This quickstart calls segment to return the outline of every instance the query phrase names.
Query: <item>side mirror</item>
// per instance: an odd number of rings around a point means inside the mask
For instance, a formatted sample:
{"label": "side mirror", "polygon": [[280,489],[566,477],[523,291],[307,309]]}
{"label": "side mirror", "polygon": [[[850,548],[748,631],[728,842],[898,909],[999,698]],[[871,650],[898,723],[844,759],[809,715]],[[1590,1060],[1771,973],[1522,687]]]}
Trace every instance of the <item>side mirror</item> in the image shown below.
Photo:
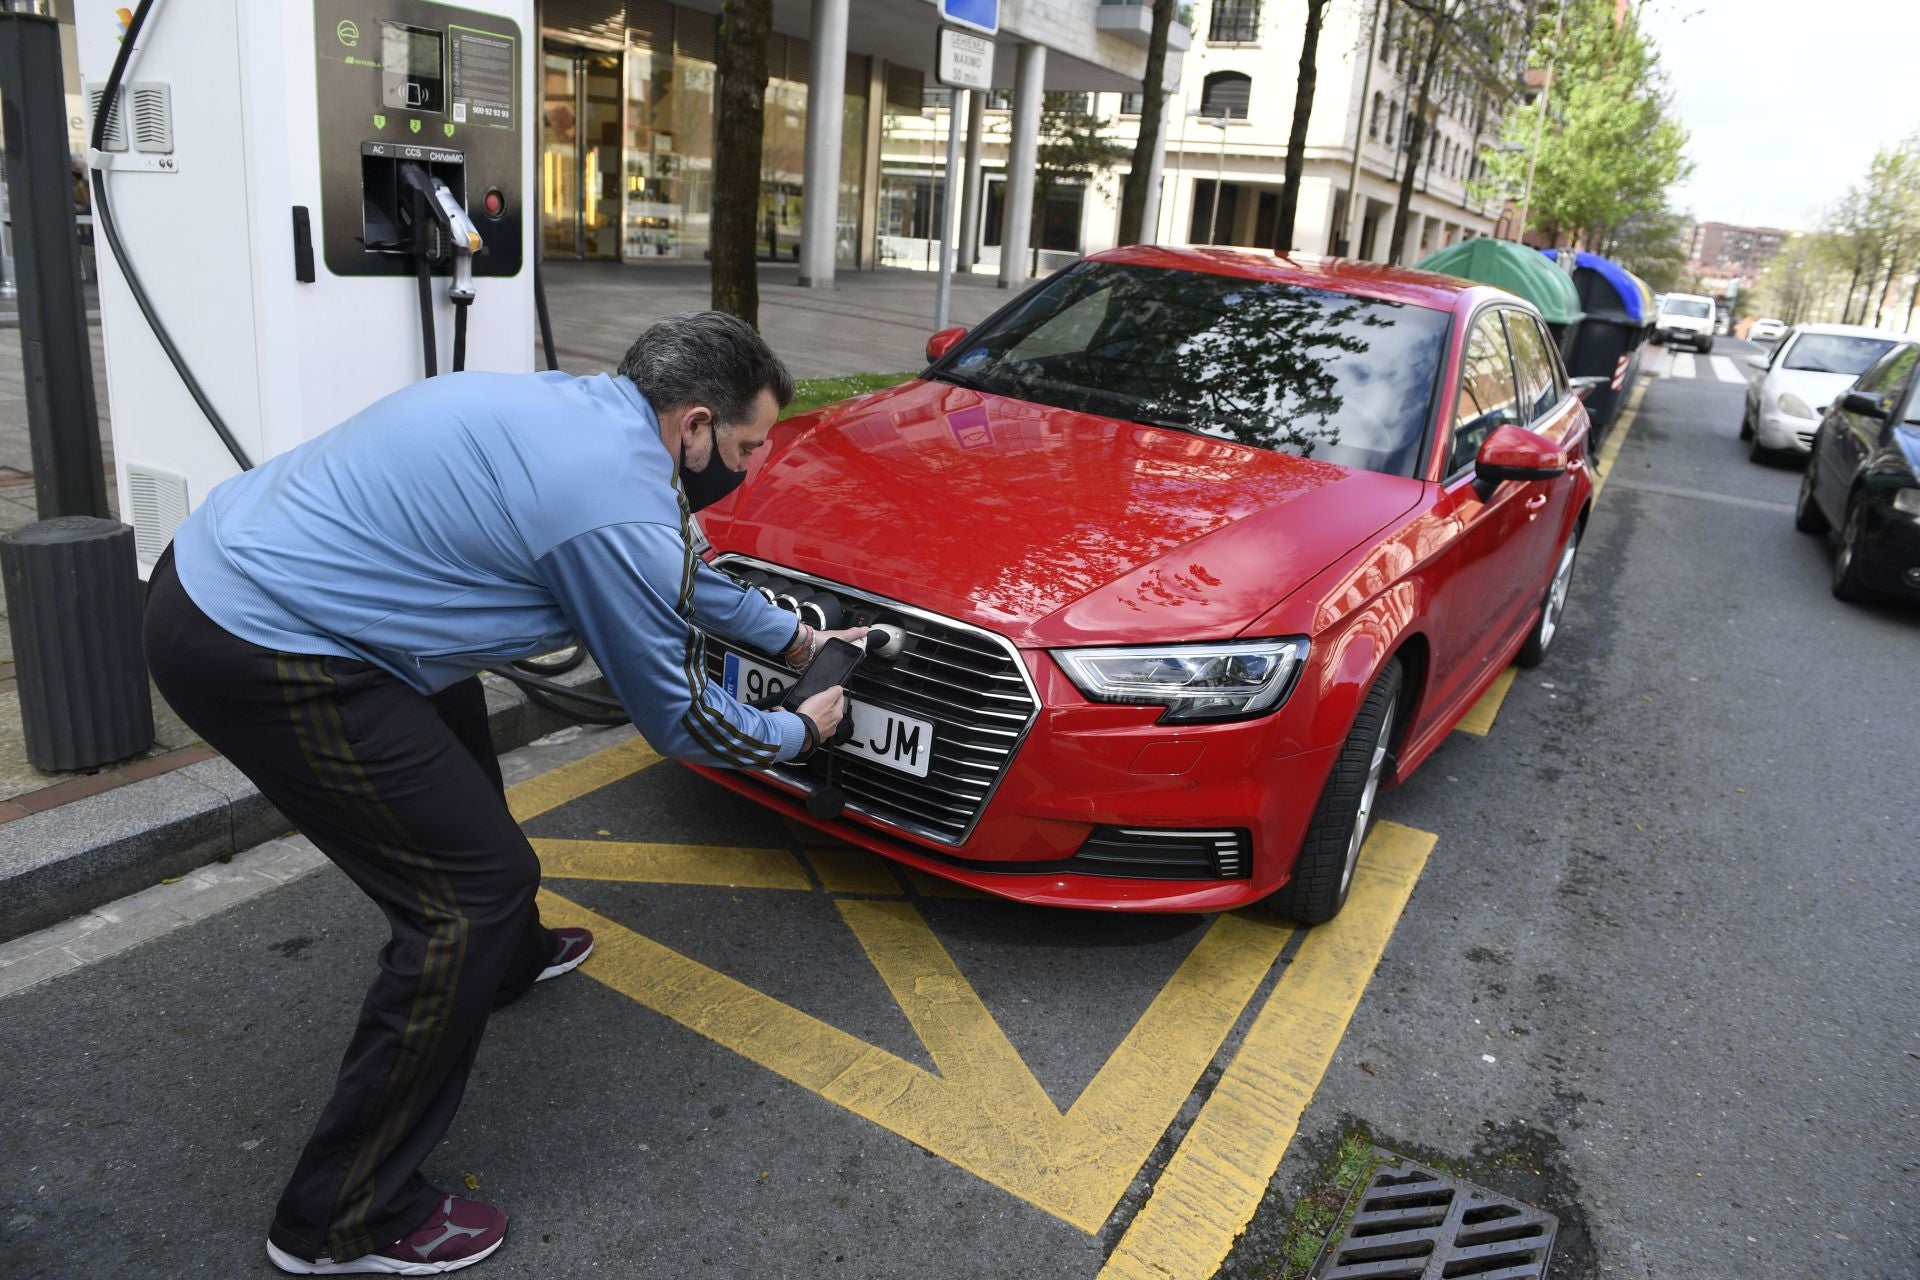
{"label": "side mirror", "polygon": [[1769,358],[1761,355],[1749,356],[1746,362],[1748,367],[1765,372],[1770,366]]}
{"label": "side mirror", "polygon": [[1517,426],[1503,425],[1491,432],[1481,446],[1476,456],[1474,490],[1483,502],[1488,500],[1501,483],[1512,481],[1522,482],[1554,479],[1566,473],[1569,461],[1564,449],[1545,437]]}
{"label": "side mirror", "polygon": [[1592,375],[1570,378],[1570,386],[1573,393],[1582,403],[1586,402],[1593,393],[1603,387],[1609,386],[1611,381],[1609,377],[1601,375]]}
{"label": "side mirror", "polygon": [[929,363],[938,361],[963,339],[968,331],[965,326],[953,326],[935,333],[927,341],[925,348],[925,356]]}
{"label": "side mirror", "polygon": [[1851,391],[1844,396],[1841,405],[1844,411],[1883,421],[1887,418],[1887,408],[1881,396],[1875,394]]}

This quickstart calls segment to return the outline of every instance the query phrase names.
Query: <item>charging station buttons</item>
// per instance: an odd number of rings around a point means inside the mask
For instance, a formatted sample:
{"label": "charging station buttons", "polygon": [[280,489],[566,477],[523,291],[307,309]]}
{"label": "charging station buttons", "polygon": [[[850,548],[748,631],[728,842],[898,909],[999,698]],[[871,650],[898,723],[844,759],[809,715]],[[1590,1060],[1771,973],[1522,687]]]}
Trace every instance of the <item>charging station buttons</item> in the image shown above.
{"label": "charging station buttons", "polygon": [[497,221],[503,214],[505,210],[505,198],[502,192],[497,188],[490,188],[484,194],[482,203],[486,216]]}

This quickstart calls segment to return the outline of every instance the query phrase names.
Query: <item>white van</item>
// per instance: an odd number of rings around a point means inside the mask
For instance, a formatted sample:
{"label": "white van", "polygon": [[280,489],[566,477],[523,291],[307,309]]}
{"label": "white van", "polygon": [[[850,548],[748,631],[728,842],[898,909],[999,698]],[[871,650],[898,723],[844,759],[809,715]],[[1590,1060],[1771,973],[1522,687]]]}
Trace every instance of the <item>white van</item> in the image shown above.
{"label": "white van", "polygon": [[1655,319],[1653,341],[1670,343],[1686,342],[1703,354],[1712,350],[1716,312],[1714,300],[1706,296],[1672,293],[1663,296]]}

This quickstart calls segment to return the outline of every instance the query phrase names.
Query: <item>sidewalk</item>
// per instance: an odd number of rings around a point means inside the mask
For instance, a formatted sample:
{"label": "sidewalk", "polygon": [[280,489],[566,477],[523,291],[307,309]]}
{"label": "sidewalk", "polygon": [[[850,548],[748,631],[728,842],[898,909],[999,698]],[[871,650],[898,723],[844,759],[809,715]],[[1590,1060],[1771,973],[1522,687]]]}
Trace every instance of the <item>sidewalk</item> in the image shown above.
{"label": "sidewalk", "polygon": [[[155,697],[156,743],[146,754],[102,769],[54,775],[33,769],[25,757],[10,637],[0,600],[0,903],[0,940],[278,834],[280,823],[237,772],[216,757]],[[842,274],[833,291],[800,290],[793,264],[768,264],[761,269],[761,329],[798,379],[917,369],[932,325],[934,279],[926,273],[902,270]],[[545,273],[560,367],[581,375],[611,369],[644,326],[665,315],[709,305],[709,274],[705,263],[610,264],[550,262]],[[0,327],[0,534],[36,520],[19,330]],[[557,720],[530,707],[512,685],[490,679],[496,736],[515,746],[557,726]],[[951,307],[953,323],[977,323],[1009,298],[988,276],[956,278]],[[108,498],[117,511],[103,348],[98,324],[90,326]]]}

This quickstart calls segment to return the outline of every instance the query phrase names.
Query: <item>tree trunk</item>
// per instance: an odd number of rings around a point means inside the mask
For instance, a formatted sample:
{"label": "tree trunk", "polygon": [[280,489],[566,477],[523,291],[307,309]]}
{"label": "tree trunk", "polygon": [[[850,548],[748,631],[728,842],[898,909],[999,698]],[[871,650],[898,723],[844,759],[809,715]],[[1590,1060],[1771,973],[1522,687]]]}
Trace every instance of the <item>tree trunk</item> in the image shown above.
{"label": "tree trunk", "polygon": [[757,255],[765,90],[768,78],[767,57],[773,0],[725,0],[720,20],[717,59],[716,111],[711,229],[711,306],[732,314],[758,328]]}
{"label": "tree trunk", "polygon": [[1298,67],[1296,93],[1285,162],[1285,183],[1281,197],[1273,248],[1276,253],[1285,254],[1293,251],[1299,189],[1303,173],[1304,155],[1317,74],[1317,47],[1325,11],[1331,0],[1307,0],[1303,44]]}
{"label": "tree trunk", "polygon": [[1405,242],[1410,223],[1410,205],[1426,140],[1431,87],[1443,45],[1443,38],[1459,8],[1459,0],[1448,0],[1428,14],[1429,30],[1426,50],[1421,68],[1417,96],[1411,118],[1403,122],[1408,153],[1401,178],[1396,207],[1394,230],[1389,260],[1390,265],[1403,265],[1406,248]]}
{"label": "tree trunk", "polygon": [[1842,323],[1853,324],[1853,311],[1854,297],[1862,270],[1864,250],[1856,244],[1851,273],[1843,306]]}
{"label": "tree trunk", "polygon": [[1140,243],[1150,238],[1148,220],[1149,210],[1158,210],[1157,193],[1146,191],[1165,108],[1163,87],[1169,32],[1175,13],[1175,0],[1155,0],[1147,59],[1142,85],[1143,92],[1138,134],[1128,179],[1124,184],[1117,240],[1120,245]]}
{"label": "tree trunk", "polygon": [[1891,289],[1905,245],[1897,237],[1888,259],[1885,281],[1881,289],[1876,293],[1874,301],[1874,327],[1880,327],[1886,297]]}
{"label": "tree trunk", "polygon": [[1912,330],[1912,322],[1917,303],[1920,303],[1920,271],[1916,271],[1913,288],[1910,292],[1909,302],[1903,327],[1909,334]]}

